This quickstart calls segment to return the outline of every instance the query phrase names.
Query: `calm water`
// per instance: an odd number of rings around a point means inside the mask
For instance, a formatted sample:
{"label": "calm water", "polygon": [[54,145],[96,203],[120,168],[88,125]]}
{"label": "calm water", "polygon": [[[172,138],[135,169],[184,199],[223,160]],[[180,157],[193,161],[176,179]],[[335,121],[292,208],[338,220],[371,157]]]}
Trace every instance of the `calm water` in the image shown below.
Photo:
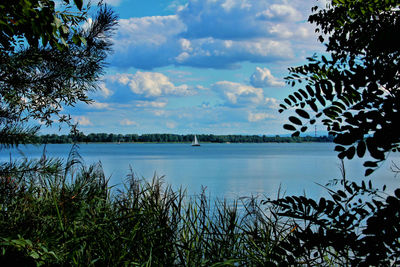
{"label": "calm water", "polygon": [[[326,194],[326,190],[316,183],[324,185],[332,179],[340,178],[339,161],[333,149],[334,144],[328,143],[322,143],[280,144],[268,143],[266,144],[204,144],[200,147],[193,147],[188,144],[83,144],[79,145],[79,152],[87,164],[102,161],[106,176],[110,177],[111,184],[120,185],[128,174],[130,165],[138,177],[151,179],[155,173],[160,176],[164,175],[166,182],[176,188],[181,186],[187,189],[189,194],[198,194],[203,186],[207,187],[207,191],[211,196],[220,198],[224,197],[229,199],[253,195],[267,195],[273,198],[277,193],[280,186],[286,194],[301,194],[305,192],[307,196],[318,197]],[[390,170],[391,160],[400,163],[400,155],[393,154],[372,177],[374,184],[381,186],[385,183],[388,187],[388,191],[392,191],[399,181]],[[361,179],[364,171],[361,160],[345,161],[347,178]],[[67,143],[59,145],[46,145],[47,156],[52,156],[66,158],[71,148]],[[43,147],[26,146],[20,148],[27,157],[40,157],[43,151]],[[9,151],[2,150],[0,154],[1,162],[9,160],[11,154],[13,158],[21,157],[17,150]]]}

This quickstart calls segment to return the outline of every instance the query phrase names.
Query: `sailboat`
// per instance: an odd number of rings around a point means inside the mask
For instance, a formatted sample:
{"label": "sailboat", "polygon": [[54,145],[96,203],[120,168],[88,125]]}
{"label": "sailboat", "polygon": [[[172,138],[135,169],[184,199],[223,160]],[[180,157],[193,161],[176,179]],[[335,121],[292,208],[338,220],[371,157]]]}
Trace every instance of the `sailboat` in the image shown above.
{"label": "sailboat", "polygon": [[196,135],[194,135],[194,140],[192,142],[192,146],[200,146],[200,145],[197,139]]}

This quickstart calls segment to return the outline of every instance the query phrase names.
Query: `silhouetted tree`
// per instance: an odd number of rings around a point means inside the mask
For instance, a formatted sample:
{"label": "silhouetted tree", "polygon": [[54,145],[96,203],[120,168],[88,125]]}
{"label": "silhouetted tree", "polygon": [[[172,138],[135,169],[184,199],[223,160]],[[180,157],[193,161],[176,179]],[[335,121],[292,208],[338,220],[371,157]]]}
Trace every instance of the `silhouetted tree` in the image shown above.
{"label": "silhouetted tree", "polygon": [[[293,86],[304,84],[301,89],[290,95],[281,106],[281,112],[290,107],[295,108],[297,115],[289,117],[291,124],[285,124],[284,128],[293,131],[295,137],[305,130],[319,118],[326,127],[330,134],[335,137],[334,142],[338,144],[336,148],[340,158],[346,157],[352,159],[356,153],[359,157],[364,157],[366,150],[376,161],[365,162],[365,166],[371,168],[366,170],[367,175],[371,173],[385,157],[385,153],[392,151],[399,151],[400,133],[395,128],[400,122],[400,63],[400,20],[399,1],[395,0],[387,1],[366,0],[362,1],[342,0],[333,0],[330,8],[319,10],[309,17],[309,22],[317,24],[316,32],[320,34],[319,39],[326,47],[327,54],[309,57],[306,65],[290,68],[291,73],[286,81]],[[307,111],[308,107],[312,110],[312,115]],[[317,11],[318,7],[312,9]]]}
{"label": "silhouetted tree", "polygon": [[[362,158],[367,150],[376,161],[365,161],[366,175],[372,173],[377,164],[386,158],[386,153],[390,151],[399,151],[400,134],[395,128],[400,122],[400,63],[400,1],[396,0],[375,1],[333,0],[326,9],[318,10],[318,6],[312,9],[315,13],[309,17],[309,21],[317,25],[316,31],[320,33],[319,40],[326,45],[326,54],[308,58],[308,64],[290,69],[291,74],[286,80],[293,86],[305,83],[304,87],[299,89],[284,100],[285,104],[281,104],[281,112],[291,107],[295,109],[297,115],[289,117],[291,124],[285,124],[284,128],[293,131],[293,136],[297,136],[318,119],[322,120],[337,144],[336,148],[340,158],[352,159],[355,154]],[[397,266],[400,262],[400,189],[395,190],[393,196],[387,194],[373,187],[371,181],[358,184],[347,179],[342,165],[343,176],[340,181],[341,189],[337,190],[328,189],[332,199],[322,198],[318,201],[302,196],[290,196],[269,202],[280,209],[275,215],[284,216],[293,220],[293,228],[288,236],[282,240],[279,252],[287,258],[285,264],[316,266],[336,265],[341,266]],[[307,108],[312,110],[311,116]]]}
{"label": "silhouetted tree", "polygon": [[88,21],[88,7],[83,6],[82,0],[75,0],[71,6],[68,0],[61,1],[58,5],[65,10],[56,10],[56,1],[46,0],[27,0],[23,1],[6,1],[0,4],[0,145],[5,146],[12,146],[24,143],[32,142],[40,127],[29,127],[27,123],[33,120],[37,120],[46,125],[51,125],[54,121],[65,122],[72,126],[70,115],[60,113],[64,106],[74,106],[78,102],[90,103],[87,92],[97,89],[96,83],[103,72],[106,57],[111,47],[110,36],[116,23],[116,17],[112,11],[105,6],[100,6],[92,22]]}

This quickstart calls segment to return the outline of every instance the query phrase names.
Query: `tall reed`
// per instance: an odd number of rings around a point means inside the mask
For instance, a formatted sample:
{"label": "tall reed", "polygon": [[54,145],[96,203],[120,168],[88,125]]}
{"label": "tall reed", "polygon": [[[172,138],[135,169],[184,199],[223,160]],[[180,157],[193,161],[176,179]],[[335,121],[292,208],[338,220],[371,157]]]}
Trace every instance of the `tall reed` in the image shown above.
{"label": "tall reed", "polygon": [[[150,181],[136,178],[132,170],[121,189],[114,189],[109,186],[100,163],[88,166],[84,165],[75,147],[66,162],[59,159],[48,159],[44,156],[39,160],[24,160],[17,162],[3,164],[0,169],[0,262],[11,264],[19,263],[27,266],[44,265],[122,266],[273,266],[285,261],[280,255],[280,242],[291,233],[292,226],[289,221],[283,221],[254,198],[241,199],[229,203],[224,200],[211,200],[204,191],[196,197],[188,197],[184,189],[174,190],[164,183],[163,177],[154,177]],[[238,209],[238,202],[244,207]]]}

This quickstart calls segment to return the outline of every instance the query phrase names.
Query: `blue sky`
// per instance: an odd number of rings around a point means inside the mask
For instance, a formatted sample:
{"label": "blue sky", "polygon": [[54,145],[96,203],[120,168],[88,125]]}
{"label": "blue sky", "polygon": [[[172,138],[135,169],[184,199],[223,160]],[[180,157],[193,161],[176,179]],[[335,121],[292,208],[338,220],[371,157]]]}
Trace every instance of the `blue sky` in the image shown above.
{"label": "blue sky", "polygon": [[114,53],[108,58],[109,66],[99,85],[100,90],[90,95],[95,102],[91,105],[78,104],[75,108],[65,108],[79,125],[79,129],[85,133],[97,132],[118,133],[168,133],[187,134],[194,133],[227,134],[288,134],[281,127],[289,114],[279,114],[277,108],[280,102],[293,90],[285,84],[283,78],[288,75],[288,67],[303,64],[307,56],[322,51],[322,47],[317,41],[313,26],[306,22],[311,8],[315,5],[325,6],[324,1],[285,0],[107,0],[107,4],[111,5],[120,18],[114,38]]}

